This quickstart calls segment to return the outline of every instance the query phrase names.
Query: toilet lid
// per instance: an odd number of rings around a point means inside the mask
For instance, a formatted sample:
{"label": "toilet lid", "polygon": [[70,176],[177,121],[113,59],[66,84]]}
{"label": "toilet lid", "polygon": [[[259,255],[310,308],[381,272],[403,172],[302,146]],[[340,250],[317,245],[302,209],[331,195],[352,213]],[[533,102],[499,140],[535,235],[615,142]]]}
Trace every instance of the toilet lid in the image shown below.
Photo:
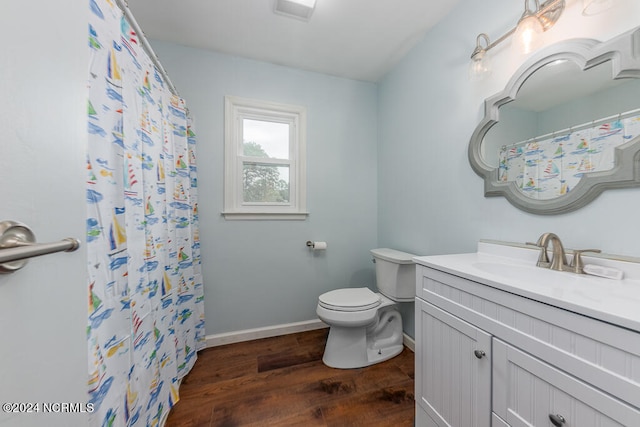
{"label": "toilet lid", "polygon": [[342,311],[360,311],[374,308],[381,304],[381,300],[379,295],[371,291],[369,288],[364,287],[362,288],[347,288],[330,291],[319,296],[319,303],[322,307],[333,310]]}

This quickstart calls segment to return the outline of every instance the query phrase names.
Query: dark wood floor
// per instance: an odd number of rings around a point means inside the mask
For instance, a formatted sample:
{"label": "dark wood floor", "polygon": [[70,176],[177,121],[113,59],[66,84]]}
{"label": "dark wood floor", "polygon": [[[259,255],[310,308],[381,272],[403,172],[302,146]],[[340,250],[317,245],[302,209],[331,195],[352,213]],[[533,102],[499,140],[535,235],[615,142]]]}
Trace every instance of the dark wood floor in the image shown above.
{"label": "dark wood floor", "polygon": [[180,400],[171,411],[166,426],[346,426],[414,426],[414,353],[405,348],[400,355],[388,361],[364,368],[343,370],[326,367],[321,361],[328,329],[312,331],[211,348],[201,351],[193,369],[184,379],[180,388]]}

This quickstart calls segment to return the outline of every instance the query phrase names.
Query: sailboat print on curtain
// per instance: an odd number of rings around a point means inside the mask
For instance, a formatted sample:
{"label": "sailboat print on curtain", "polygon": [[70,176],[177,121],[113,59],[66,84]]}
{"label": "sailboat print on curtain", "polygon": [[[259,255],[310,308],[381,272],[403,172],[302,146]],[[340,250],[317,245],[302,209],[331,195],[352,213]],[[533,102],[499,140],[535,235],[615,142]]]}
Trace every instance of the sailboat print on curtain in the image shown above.
{"label": "sailboat print on curtain", "polygon": [[503,147],[499,153],[499,161],[498,176],[501,181],[516,181],[518,188],[532,198],[541,199],[552,199],[569,193],[580,181],[585,174],[612,170],[616,164],[616,148],[640,136],[640,115],[634,110],[628,117],[603,123],[590,127],[574,130],[567,134],[541,141],[521,143],[508,147]]}
{"label": "sailboat print on curtain", "polygon": [[111,0],[89,0],[90,10],[89,36],[90,62],[89,77],[87,171],[88,341],[88,401],[94,404],[95,411],[90,415],[90,425],[139,426],[161,425],[170,408],[179,400],[178,386],[180,379],[189,372],[196,358],[196,351],[204,346],[203,298],[197,209],[196,142],[183,100],[169,93],[153,64],[140,46],[138,36]]}

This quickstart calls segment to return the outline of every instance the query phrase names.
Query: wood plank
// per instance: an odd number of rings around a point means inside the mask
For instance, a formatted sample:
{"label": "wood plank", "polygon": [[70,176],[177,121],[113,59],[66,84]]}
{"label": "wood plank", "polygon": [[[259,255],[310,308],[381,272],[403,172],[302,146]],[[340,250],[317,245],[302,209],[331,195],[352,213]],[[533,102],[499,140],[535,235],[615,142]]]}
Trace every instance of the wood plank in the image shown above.
{"label": "wood plank", "polygon": [[300,426],[391,425],[396,426],[413,425],[414,413],[414,354],[406,348],[399,356],[385,362],[364,368],[345,370],[326,367],[321,360],[327,335],[326,329],[216,347],[200,352],[194,368],[185,378],[180,389],[180,400],[171,411],[166,426]]}
{"label": "wood plank", "polygon": [[271,370],[294,366],[311,362],[321,361],[323,356],[323,349],[306,349],[302,348],[294,350],[287,349],[277,353],[266,355],[257,356],[257,366],[258,372],[265,372]]}
{"label": "wood plank", "polygon": [[365,393],[353,395],[321,408],[327,426],[378,426],[383,425],[394,426],[413,426],[415,405],[413,387],[413,381],[407,380],[402,384]]}

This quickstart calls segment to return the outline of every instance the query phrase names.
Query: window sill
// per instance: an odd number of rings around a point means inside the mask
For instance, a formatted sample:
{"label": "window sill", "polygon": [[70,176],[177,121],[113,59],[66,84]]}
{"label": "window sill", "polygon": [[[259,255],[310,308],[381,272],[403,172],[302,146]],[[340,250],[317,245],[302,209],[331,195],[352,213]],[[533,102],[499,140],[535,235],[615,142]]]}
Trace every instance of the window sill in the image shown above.
{"label": "window sill", "polygon": [[222,212],[222,214],[226,220],[306,220],[309,215],[309,212],[293,212],[289,213],[285,212],[278,213],[268,212]]}

